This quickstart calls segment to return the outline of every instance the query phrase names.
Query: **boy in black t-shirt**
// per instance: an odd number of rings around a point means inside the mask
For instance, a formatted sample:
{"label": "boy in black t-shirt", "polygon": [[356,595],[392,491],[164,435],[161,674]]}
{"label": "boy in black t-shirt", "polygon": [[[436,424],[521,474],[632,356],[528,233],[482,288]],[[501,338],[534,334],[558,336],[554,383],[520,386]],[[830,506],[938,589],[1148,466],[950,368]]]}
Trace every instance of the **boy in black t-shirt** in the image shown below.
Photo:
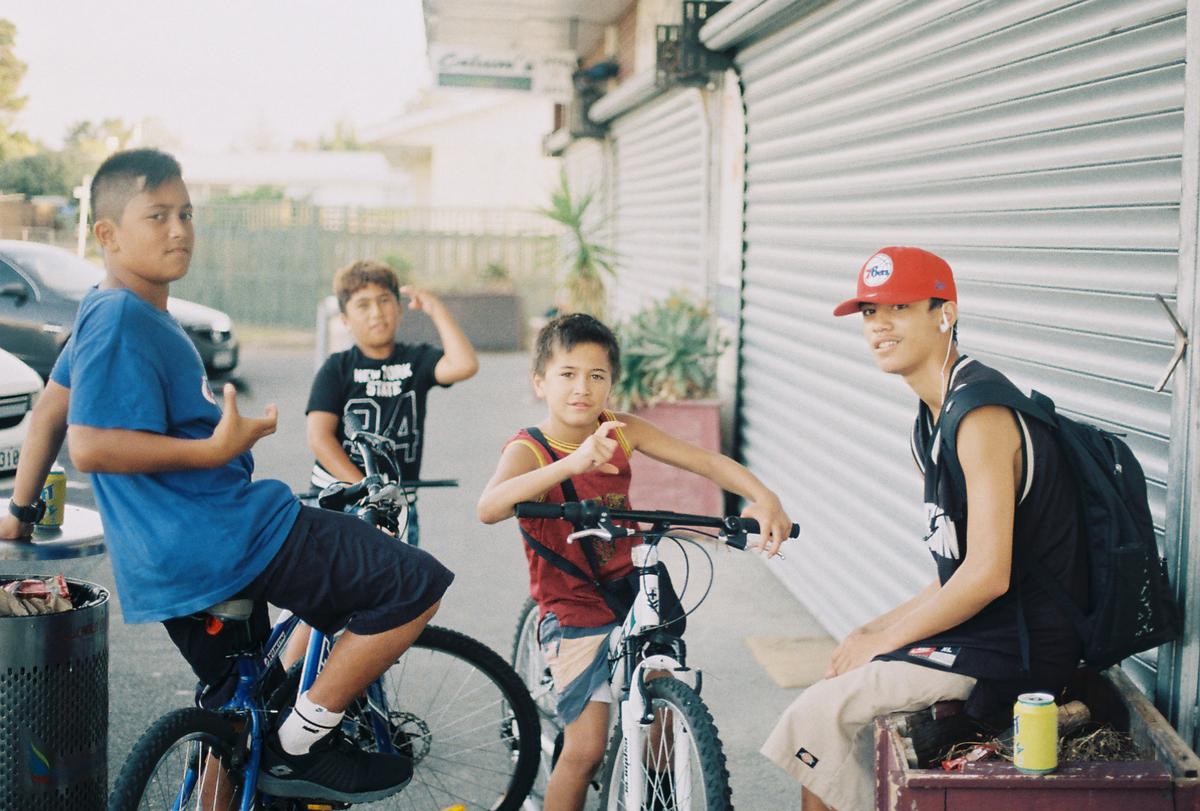
{"label": "boy in black t-shirt", "polygon": [[[447,386],[475,375],[479,365],[472,345],[438,297],[426,291],[399,285],[395,271],[381,263],[364,259],[337,271],[333,285],[343,320],[356,344],[351,349],[329,356],[314,379],[306,411],[308,445],[316,457],[311,482],[318,490],[336,481],[355,482],[363,478],[362,460],[346,438],[344,416],[353,411],[367,431],[384,435],[399,444],[397,466],[404,480],[418,479],[423,448],[426,395],[434,385]],[[426,312],[432,320],[443,346],[398,344],[394,336],[402,315],[401,294],[409,299],[409,308]],[[415,504],[408,510],[407,541],[414,546],[418,544],[419,532]]]}

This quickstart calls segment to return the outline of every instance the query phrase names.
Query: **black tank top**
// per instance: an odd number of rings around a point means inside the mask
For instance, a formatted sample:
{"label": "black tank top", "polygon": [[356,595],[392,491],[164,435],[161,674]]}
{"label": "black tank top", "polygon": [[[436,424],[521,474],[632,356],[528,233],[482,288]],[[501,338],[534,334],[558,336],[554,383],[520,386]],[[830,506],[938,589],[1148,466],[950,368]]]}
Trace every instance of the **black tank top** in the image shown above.
{"label": "black tank top", "polygon": [[[878,658],[899,659],[990,680],[1031,682],[1053,690],[1063,683],[1078,663],[1082,648],[1072,624],[1058,609],[1053,599],[1015,562],[1008,592],[986,605],[979,613],[953,628]],[[1049,428],[1012,411],[1020,435],[1023,464],[1014,519],[1014,543],[1033,552],[1033,557],[1079,603],[1086,597],[1086,560],[1078,542],[1078,502],[1075,481]],[[921,402],[912,435],[913,456],[924,475],[924,497],[928,524],[926,542],[937,566],[939,581],[944,585],[961,565],[968,551],[966,496],[957,492],[946,464],[940,464],[941,442],[930,410]],[[988,380],[1014,385],[1003,375],[963,354],[950,371],[949,392],[973,382]],[[1018,625],[1018,608],[1023,610],[1029,634],[1030,673],[1023,672]]]}

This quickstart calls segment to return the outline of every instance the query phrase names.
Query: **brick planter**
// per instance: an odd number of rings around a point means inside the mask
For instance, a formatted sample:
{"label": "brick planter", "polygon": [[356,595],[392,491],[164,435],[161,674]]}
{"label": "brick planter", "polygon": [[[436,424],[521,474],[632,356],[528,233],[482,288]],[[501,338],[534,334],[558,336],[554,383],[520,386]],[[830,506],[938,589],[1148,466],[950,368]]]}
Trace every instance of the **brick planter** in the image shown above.
{"label": "brick planter", "polygon": [[[631,462],[633,477],[629,501],[635,509],[659,509],[698,514],[720,515],[724,508],[724,498],[720,489],[703,477],[665,464],[636,452]],[[720,452],[720,402],[716,400],[702,400],[670,404],[663,404],[633,412],[667,433],[713,452]]]}
{"label": "brick planter", "polygon": [[903,714],[880,716],[875,723],[876,769],[876,810],[918,811],[1138,811],[1200,811],[1200,760],[1155,708],[1118,667],[1080,683],[1075,694],[1090,707],[1094,719],[1130,733],[1142,759],[1125,762],[1061,762],[1057,771],[1048,775],[1025,775],[1003,760],[968,764],[962,772],[952,773],[939,769],[918,769],[908,766],[896,724]]}

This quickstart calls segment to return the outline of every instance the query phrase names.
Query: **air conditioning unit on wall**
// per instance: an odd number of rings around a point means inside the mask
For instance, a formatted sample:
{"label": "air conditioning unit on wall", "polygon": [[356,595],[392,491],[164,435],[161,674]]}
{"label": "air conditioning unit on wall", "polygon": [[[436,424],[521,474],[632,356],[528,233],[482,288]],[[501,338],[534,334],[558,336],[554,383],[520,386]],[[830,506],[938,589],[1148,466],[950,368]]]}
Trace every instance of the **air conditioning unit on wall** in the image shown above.
{"label": "air conditioning unit on wall", "polygon": [[727,52],[717,52],[707,49],[700,40],[700,28],[714,15],[730,3],[711,0],[684,0],[682,22],[678,25],[656,25],[657,44],[656,59],[656,83],[661,86],[682,85],[704,85],[710,80],[711,74],[724,71],[731,66],[731,55]]}

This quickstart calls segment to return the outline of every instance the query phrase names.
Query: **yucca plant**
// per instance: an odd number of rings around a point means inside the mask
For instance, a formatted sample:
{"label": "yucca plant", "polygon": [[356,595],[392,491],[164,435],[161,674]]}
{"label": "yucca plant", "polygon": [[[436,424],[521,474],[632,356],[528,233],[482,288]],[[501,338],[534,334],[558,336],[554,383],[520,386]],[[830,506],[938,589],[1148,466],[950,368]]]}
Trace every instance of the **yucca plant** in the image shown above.
{"label": "yucca plant", "polygon": [[616,330],[622,353],[622,374],[615,384],[611,396],[614,406],[623,410],[649,407],[656,404],[711,398],[716,395],[717,360],[729,343],[721,334],[716,320],[708,307],[697,304],[681,292],[646,307],[618,326]]}
{"label": "yucca plant", "polygon": [[615,275],[615,264],[612,249],[595,241],[591,232],[598,224],[589,221],[588,210],[593,202],[595,193],[590,191],[575,197],[565,170],[561,170],[559,186],[552,193],[549,206],[538,209],[539,213],[564,227],[566,232],[559,249],[562,267],[561,298],[558,305],[562,312],[583,312],[604,319],[606,300],[604,274]]}

